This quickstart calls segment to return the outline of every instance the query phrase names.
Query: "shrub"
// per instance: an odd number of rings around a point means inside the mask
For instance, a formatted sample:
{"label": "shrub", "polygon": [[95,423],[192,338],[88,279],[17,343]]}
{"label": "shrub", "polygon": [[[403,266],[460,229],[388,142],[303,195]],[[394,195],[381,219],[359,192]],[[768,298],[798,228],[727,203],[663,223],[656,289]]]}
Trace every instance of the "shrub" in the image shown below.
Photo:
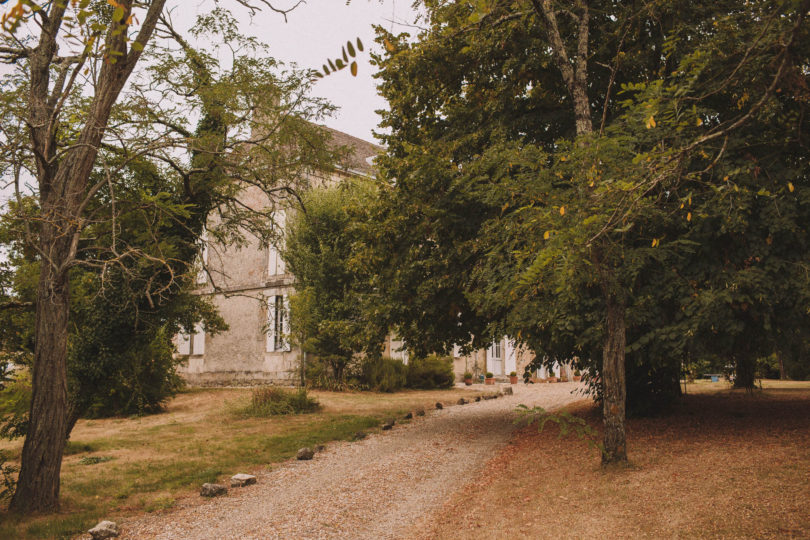
{"label": "shrub", "polygon": [[362,388],[380,392],[394,392],[402,389],[408,381],[407,375],[408,371],[408,367],[399,360],[384,357],[377,359],[365,359],[361,364],[359,379],[360,384]]}
{"label": "shrub", "polygon": [[509,375],[511,377],[515,377],[517,376],[517,372],[515,371],[511,371]]}
{"label": "shrub", "polygon": [[491,372],[486,372],[485,377],[489,379],[494,377],[494,374]]}
{"label": "shrub", "polygon": [[473,378],[473,374],[470,372],[465,372],[463,376],[464,379],[471,379]]}
{"label": "shrub", "polygon": [[261,387],[253,390],[250,405],[240,411],[244,416],[263,417],[278,415],[300,414],[314,412],[322,408],[316,399],[308,396],[306,389],[300,389],[294,391],[276,387]]}
{"label": "shrub", "polygon": [[407,384],[408,388],[419,389],[430,389],[449,388],[453,386],[455,380],[455,376],[453,371],[452,358],[432,355],[422,359],[418,358],[412,358],[407,367]]}

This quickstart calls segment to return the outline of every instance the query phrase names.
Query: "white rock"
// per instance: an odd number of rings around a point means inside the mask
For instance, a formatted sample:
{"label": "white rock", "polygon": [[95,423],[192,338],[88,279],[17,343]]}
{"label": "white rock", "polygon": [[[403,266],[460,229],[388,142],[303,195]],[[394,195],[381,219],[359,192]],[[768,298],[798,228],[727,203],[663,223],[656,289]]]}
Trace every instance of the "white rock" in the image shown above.
{"label": "white rock", "polygon": [[231,487],[244,487],[249,485],[256,484],[257,480],[255,476],[243,473],[239,473],[231,477]]}
{"label": "white rock", "polygon": [[87,532],[92,536],[93,540],[101,540],[116,537],[119,535],[119,531],[115,522],[105,520],[101,522]]}

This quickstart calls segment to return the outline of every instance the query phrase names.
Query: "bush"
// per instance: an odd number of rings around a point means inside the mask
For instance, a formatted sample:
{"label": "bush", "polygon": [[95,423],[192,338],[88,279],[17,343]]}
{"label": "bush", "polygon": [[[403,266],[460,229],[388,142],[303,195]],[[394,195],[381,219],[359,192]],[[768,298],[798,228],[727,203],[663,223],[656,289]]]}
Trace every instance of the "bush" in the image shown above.
{"label": "bush", "polygon": [[434,354],[423,359],[415,358],[411,359],[407,368],[407,387],[415,389],[433,389],[448,388],[452,387],[455,381],[455,376],[453,370],[452,358],[448,357],[441,357]]}
{"label": "bush", "polygon": [[485,377],[489,379],[494,377],[494,374],[491,372],[486,372]]}
{"label": "bush", "polygon": [[464,379],[471,379],[473,378],[473,374],[470,372],[465,372],[463,376]]}
{"label": "bush", "polygon": [[359,380],[361,388],[381,392],[393,392],[401,390],[408,382],[407,374],[409,368],[399,360],[384,357],[377,359],[367,359],[362,362]]}
{"label": "bush", "polygon": [[517,372],[515,371],[511,371],[509,375],[511,377],[515,377],[517,376]]}
{"label": "bush", "polygon": [[318,411],[321,407],[317,399],[308,396],[306,389],[300,389],[296,391],[288,390],[276,387],[261,387],[253,390],[250,405],[240,411],[244,416],[263,417],[278,415],[300,414]]}

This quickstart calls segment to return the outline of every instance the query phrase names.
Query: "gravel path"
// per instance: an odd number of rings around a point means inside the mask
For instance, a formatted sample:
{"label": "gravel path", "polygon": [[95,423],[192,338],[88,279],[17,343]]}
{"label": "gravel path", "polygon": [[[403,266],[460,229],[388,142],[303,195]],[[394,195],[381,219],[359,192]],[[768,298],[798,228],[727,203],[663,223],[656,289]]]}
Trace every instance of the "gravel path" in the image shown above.
{"label": "gravel path", "polygon": [[513,429],[514,409],[519,403],[553,409],[583,398],[580,393],[572,393],[579,385],[575,383],[560,383],[552,385],[515,385],[515,395],[427,412],[427,416],[356,442],[332,443],[311,461],[290,461],[269,472],[258,474],[258,485],[231,490],[227,496],[199,504],[193,503],[166,514],[145,516],[122,524],[122,538],[153,539],[364,538],[383,539],[406,538],[416,522],[438,509],[450,495],[474,478],[474,471],[481,468],[508,440]]}

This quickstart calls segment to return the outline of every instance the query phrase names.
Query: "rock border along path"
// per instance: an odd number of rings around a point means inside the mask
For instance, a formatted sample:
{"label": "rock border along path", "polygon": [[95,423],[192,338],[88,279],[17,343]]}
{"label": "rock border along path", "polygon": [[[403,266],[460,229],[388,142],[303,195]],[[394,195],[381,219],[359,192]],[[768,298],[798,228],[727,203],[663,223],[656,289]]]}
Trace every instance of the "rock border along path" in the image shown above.
{"label": "rock border along path", "polygon": [[555,409],[583,398],[576,383],[513,385],[514,395],[431,411],[427,416],[356,442],[332,443],[311,461],[288,461],[269,472],[258,474],[258,485],[232,491],[228,496],[185,506],[164,514],[143,516],[121,524],[121,538],[144,539],[184,539],[357,538],[382,539],[405,538],[418,532],[412,527],[438,509],[451,494],[475,479],[475,473],[507,442],[514,428],[515,408],[519,404]]}

